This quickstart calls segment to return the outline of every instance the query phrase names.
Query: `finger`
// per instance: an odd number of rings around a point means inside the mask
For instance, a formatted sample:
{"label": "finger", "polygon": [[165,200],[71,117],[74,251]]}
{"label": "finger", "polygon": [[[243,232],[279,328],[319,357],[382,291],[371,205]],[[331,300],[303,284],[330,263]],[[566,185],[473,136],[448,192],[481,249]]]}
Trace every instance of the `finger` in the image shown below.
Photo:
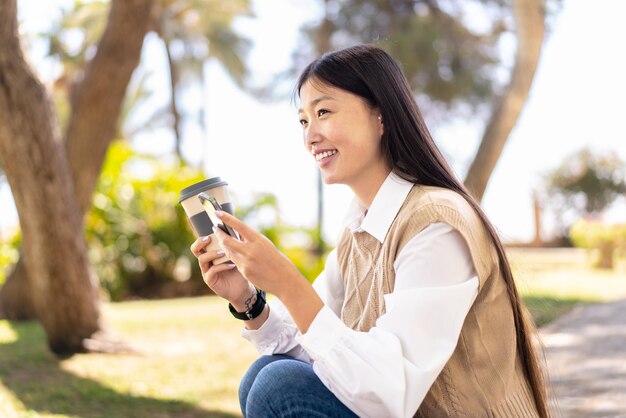
{"label": "finger", "polygon": [[229,235],[219,228],[215,226],[213,229],[216,237],[219,241],[222,248],[229,251],[240,252],[245,248],[245,244],[237,239]]}
{"label": "finger", "polygon": [[191,252],[197,257],[207,251],[205,249],[209,244],[212,238],[209,236],[202,236],[204,237],[200,237],[194,241],[190,247]]}
{"label": "finger", "polygon": [[199,255],[198,259],[199,263],[202,273],[205,273],[212,265],[213,261],[224,256],[225,252],[222,250],[211,250]]}
{"label": "finger", "polygon": [[216,211],[216,215],[226,224],[236,230],[237,232],[248,240],[254,237],[258,233],[253,229],[245,224],[244,222],[224,211]]}
{"label": "finger", "polygon": [[231,270],[237,267],[236,264],[232,263],[224,263],[216,265],[215,265],[211,267],[211,273],[215,274],[224,271]]}
{"label": "finger", "polygon": [[220,264],[211,266],[207,272],[203,274],[203,278],[206,284],[210,287],[213,285],[219,273],[230,270],[231,270],[237,267],[234,263],[224,263]]}

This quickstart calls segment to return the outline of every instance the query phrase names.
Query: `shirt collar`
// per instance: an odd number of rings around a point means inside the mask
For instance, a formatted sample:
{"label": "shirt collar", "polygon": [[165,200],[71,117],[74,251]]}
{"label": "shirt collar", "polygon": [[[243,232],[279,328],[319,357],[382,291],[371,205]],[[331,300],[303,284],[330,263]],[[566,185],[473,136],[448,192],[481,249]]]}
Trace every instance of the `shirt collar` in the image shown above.
{"label": "shirt collar", "polygon": [[346,214],[343,224],[353,232],[359,232],[364,231],[370,234],[380,242],[383,243],[389,229],[398,212],[414,184],[403,179],[391,172],[383,183],[379,189],[370,206],[368,211],[355,196]]}

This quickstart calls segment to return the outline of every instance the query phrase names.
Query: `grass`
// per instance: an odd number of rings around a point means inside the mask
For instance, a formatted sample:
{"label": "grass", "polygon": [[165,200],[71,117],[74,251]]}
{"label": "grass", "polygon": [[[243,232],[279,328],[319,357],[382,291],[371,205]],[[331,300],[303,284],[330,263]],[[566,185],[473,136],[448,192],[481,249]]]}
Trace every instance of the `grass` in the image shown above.
{"label": "grass", "polygon": [[[256,352],[240,336],[241,323],[229,315],[225,303],[218,298],[203,297],[186,299],[108,304],[104,306],[104,317],[121,338],[135,346],[142,354],[112,355],[100,354],[80,355],[64,360],[57,360],[48,352],[43,331],[38,323],[0,321],[0,417],[128,418],[157,417],[197,418],[212,417],[223,418],[240,416],[236,392],[239,380],[256,356]],[[590,269],[583,253],[534,252],[530,250],[510,250],[521,295],[539,323],[547,323],[575,306],[626,296],[626,278],[624,274]]]}
{"label": "grass", "polygon": [[43,329],[35,322],[18,322],[0,321],[0,417],[81,417],[106,418],[179,417],[189,418],[212,417],[233,417],[240,416],[236,393],[238,382],[256,356],[255,351],[240,338],[240,322],[229,316],[224,302],[216,298],[204,297],[162,301],[118,303],[105,306],[105,317],[114,330],[142,354],[115,355],[99,354],[77,355],[69,359],[59,361],[47,351]]}
{"label": "grass", "polygon": [[526,305],[539,326],[545,325],[575,307],[592,303],[613,300],[626,297],[626,274],[622,271],[612,271],[589,268],[589,259],[584,251],[566,249],[542,250],[519,250],[511,249],[509,253],[518,289],[522,296]]}

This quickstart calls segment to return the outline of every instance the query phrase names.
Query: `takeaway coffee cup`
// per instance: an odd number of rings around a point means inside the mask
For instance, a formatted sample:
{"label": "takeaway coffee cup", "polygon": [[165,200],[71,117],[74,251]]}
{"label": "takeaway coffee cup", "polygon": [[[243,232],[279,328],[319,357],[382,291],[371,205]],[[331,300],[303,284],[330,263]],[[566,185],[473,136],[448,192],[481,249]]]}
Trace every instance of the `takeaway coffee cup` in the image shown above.
{"label": "takeaway coffee cup", "polygon": [[[191,185],[182,190],[180,194],[179,202],[183,207],[192,227],[194,233],[197,237],[211,235],[213,234],[213,225],[198,196],[202,191],[215,197],[225,211],[233,215],[233,207],[228,194],[227,187],[228,184],[219,177],[215,177]],[[213,238],[206,250],[219,250],[218,240]],[[214,260],[213,264],[220,264],[229,261],[227,257],[224,256]]]}

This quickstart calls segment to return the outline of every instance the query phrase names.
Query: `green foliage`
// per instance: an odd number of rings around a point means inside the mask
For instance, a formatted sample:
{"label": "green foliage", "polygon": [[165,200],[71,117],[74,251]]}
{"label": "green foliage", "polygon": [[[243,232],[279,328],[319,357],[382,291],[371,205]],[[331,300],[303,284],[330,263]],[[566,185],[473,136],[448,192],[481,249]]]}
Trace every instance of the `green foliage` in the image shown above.
{"label": "green foliage", "polygon": [[5,241],[0,239],[0,286],[5,282],[10,269],[18,261],[19,255],[19,249],[21,246],[21,233],[17,232],[12,237]]}
{"label": "green foliage", "polygon": [[580,220],[574,224],[570,230],[570,237],[573,243],[577,247],[594,251],[594,266],[602,268],[613,268],[616,257],[623,256],[626,252],[626,224],[620,225],[611,225],[599,221],[585,220]]}
{"label": "green foliage", "polygon": [[[626,166],[615,153],[598,154],[592,153],[589,149],[585,148],[567,157],[557,168],[544,175],[544,187],[542,199],[555,214],[557,235],[561,238],[566,240],[572,236],[570,229],[580,218],[598,218],[604,211],[608,209],[622,197],[626,191]],[[581,232],[579,226],[574,231],[578,241],[574,245],[592,249],[592,245],[582,244]]]}
{"label": "green foliage", "polygon": [[[233,21],[240,16],[252,17],[249,0],[233,0],[226,3],[220,0],[161,0],[157,9],[155,32],[174,50],[174,60],[200,68],[203,61],[209,58],[215,58],[220,61],[237,82],[241,82],[246,74],[246,67],[242,58],[247,52],[251,45],[250,41],[233,30]],[[71,7],[62,10],[61,18],[53,23],[48,31],[40,35],[48,42],[48,55],[56,58],[63,67],[63,72],[57,83],[67,87],[83,69],[87,61],[94,55],[97,44],[105,30],[106,20],[110,7],[110,1],[98,0],[86,1],[76,0]]]}
{"label": "green foliage", "polygon": [[94,0],[92,1],[75,1],[71,8],[61,10],[61,17],[58,21],[54,21],[49,30],[41,35],[48,41],[48,56],[56,57],[63,66],[63,75],[57,82],[65,83],[74,79],[83,68],[88,59],[94,54],[96,46],[105,29],[106,19],[109,9],[109,1]]}
{"label": "green foliage", "polygon": [[181,189],[204,178],[200,170],[175,164],[167,165],[152,157],[135,155],[126,142],[118,141],[110,147],[93,201],[93,206],[86,218],[86,234],[89,246],[89,255],[104,288],[114,301],[133,295],[151,296],[153,292],[161,293],[164,285],[168,283],[195,281],[194,289],[204,286],[195,259],[188,249],[194,238],[185,215],[177,200]]}
{"label": "green foliage", "polygon": [[594,214],[600,213],[604,210],[619,196],[626,193],[626,166],[614,152],[604,155],[594,154],[588,149],[584,149],[571,156],[568,156],[562,164],[547,176],[548,193],[562,205],[574,209],[579,215]]}
{"label": "green foliage", "polygon": [[262,194],[255,197],[253,203],[245,206],[235,208],[235,215],[255,228],[271,240],[276,246],[281,251],[290,259],[307,279],[312,282],[320,273],[324,267],[328,246],[322,239],[321,241],[324,249],[320,255],[314,248],[320,241],[316,228],[303,228],[287,225],[281,218],[279,207],[275,196],[270,194]]}
{"label": "green foliage", "polygon": [[173,64],[177,67],[176,72],[184,72],[186,76],[193,78],[199,77],[202,71],[202,63],[210,58],[215,58],[222,64],[228,73],[238,85],[242,85],[247,74],[246,64],[243,58],[248,52],[251,46],[251,41],[233,30],[233,21],[240,16],[252,17],[250,5],[248,0],[231,0],[227,2],[220,0],[162,0],[156,31],[172,54]]}
{"label": "green foliage", "polygon": [[[498,51],[498,41],[503,34],[510,30],[506,23],[511,21],[512,11],[507,1],[491,0],[476,2],[448,2],[444,5],[436,1],[412,2],[400,1],[390,2],[375,0],[350,0],[338,2],[327,0],[325,17],[322,21],[305,28],[301,50],[306,51],[304,44],[313,44],[315,49],[301,54],[299,61],[305,62],[327,50],[342,48],[358,43],[376,42],[402,63],[404,71],[413,89],[432,105],[437,104],[456,109],[459,104],[476,106],[487,103],[492,99],[497,81],[494,73],[500,63]],[[479,31],[466,16],[468,6],[486,22]]]}
{"label": "green foliage", "polygon": [[[461,115],[474,117],[493,103],[494,98],[503,91],[504,83],[513,57],[506,54],[512,49],[503,47],[503,42],[507,47],[514,33],[514,16],[512,2],[508,0],[419,1],[343,0],[319,0],[319,4],[324,11],[323,18],[303,28],[303,36],[294,55],[296,61],[294,70],[298,71],[312,59],[330,50],[343,48],[360,43],[374,43],[383,48],[402,63],[403,70],[414,92],[419,95],[422,108],[432,114],[449,120],[451,109]],[[544,11],[548,17],[558,11],[563,0],[546,0]]]}
{"label": "green foliage", "polygon": [[324,269],[327,253],[319,257],[317,253],[306,248],[298,247],[283,248],[283,251],[288,258],[294,263],[309,282],[313,282]]}

